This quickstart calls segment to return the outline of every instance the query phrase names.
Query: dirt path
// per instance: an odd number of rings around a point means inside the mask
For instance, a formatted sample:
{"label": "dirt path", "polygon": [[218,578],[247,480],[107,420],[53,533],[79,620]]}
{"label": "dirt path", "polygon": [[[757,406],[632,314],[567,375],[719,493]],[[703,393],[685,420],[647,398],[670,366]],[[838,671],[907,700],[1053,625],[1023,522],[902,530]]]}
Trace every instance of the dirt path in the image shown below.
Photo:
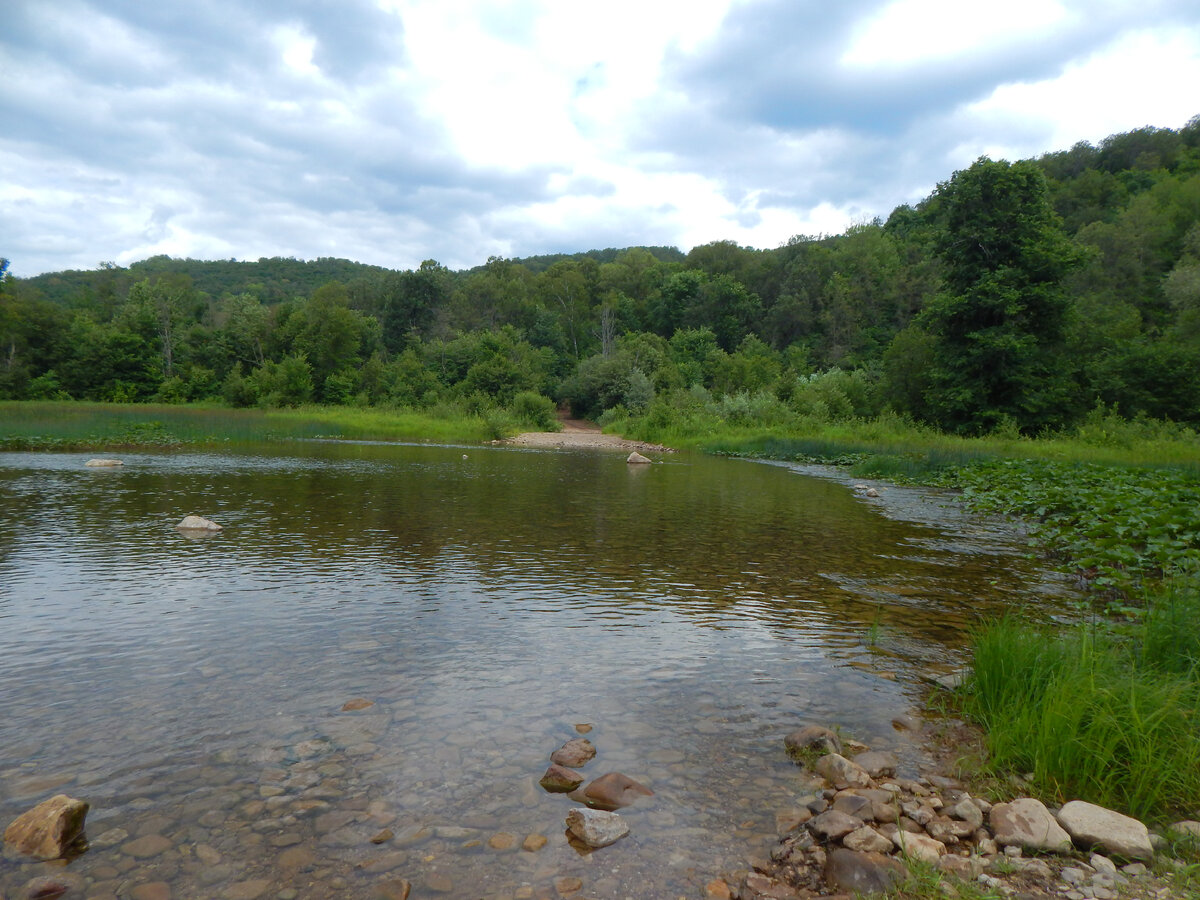
{"label": "dirt path", "polygon": [[629,440],[614,435],[602,433],[600,427],[590,422],[570,418],[560,414],[559,420],[563,430],[559,432],[535,432],[523,433],[501,443],[516,446],[559,449],[592,449],[647,453],[675,452],[662,445]]}

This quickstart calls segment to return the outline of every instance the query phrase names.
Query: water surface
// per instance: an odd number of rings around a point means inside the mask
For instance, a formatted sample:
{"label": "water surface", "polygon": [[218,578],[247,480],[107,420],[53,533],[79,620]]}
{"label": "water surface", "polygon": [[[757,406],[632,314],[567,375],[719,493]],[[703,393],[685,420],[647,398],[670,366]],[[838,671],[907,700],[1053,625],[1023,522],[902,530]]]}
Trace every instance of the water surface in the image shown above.
{"label": "water surface", "polygon": [[[922,763],[921,749],[888,723],[918,700],[917,673],[960,663],[965,632],[979,617],[1019,606],[1045,616],[1063,602],[1056,584],[1027,561],[1019,537],[944,507],[946,500],[893,487],[875,501],[834,480],[810,477],[792,467],[678,455],[652,467],[630,467],[616,454],[315,442],[242,453],[129,454],[120,469],[88,469],[79,454],[0,454],[0,825],[54,792],[89,800],[91,849],[64,870],[87,897],[126,897],[140,884],[165,881],[172,897],[375,897],[398,877],[414,882],[414,897],[555,897],[555,878],[580,878],[583,897],[694,897],[707,880],[768,846],[775,819],[803,790],[801,775],[782,752],[782,736],[805,721],[834,725],[877,748],[895,748],[911,773]],[[589,855],[569,846],[562,822],[573,801],[537,786],[551,752],[578,732],[586,724],[599,752],[583,773],[624,772],[654,789],[655,797],[626,811],[631,837]],[[63,870],[9,856],[0,861],[0,896],[15,896],[31,878]],[[172,528],[190,512],[209,516],[226,530],[201,540]],[[536,852],[520,848],[531,834],[548,839]],[[356,697],[374,702],[368,709],[342,711]],[[392,839],[369,843],[385,827]]]}

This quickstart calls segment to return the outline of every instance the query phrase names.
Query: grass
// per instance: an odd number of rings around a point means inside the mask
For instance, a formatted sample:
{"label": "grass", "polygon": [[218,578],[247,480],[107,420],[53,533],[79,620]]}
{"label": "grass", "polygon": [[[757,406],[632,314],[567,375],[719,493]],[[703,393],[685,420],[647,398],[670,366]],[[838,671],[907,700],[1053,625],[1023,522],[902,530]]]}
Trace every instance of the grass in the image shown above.
{"label": "grass", "polygon": [[53,402],[0,402],[0,450],[96,450],[260,442],[293,439],[328,438],[395,441],[416,440],[438,443],[476,443],[501,437],[517,429],[518,423],[499,411],[471,414],[454,406],[428,411],[365,409],[314,406],[282,410],[233,409],[211,406]]}

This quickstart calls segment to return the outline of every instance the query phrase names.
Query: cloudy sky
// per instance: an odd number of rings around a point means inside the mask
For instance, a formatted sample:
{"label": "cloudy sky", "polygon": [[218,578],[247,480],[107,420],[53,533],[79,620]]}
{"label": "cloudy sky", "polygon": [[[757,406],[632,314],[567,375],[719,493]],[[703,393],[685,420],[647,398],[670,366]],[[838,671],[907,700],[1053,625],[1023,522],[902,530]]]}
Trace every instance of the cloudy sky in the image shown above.
{"label": "cloudy sky", "polygon": [[795,234],[832,233],[916,199],[982,154],[1017,159],[1147,125],[1178,128],[1200,110],[1200,3],[1191,0],[677,0],[6,0],[0,35],[0,252],[19,276],[166,254],[206,259],[337,256],[402,269],[431,257],[455,269],[506,256],[644,244],[690,247],[716,239],[773,248]]}

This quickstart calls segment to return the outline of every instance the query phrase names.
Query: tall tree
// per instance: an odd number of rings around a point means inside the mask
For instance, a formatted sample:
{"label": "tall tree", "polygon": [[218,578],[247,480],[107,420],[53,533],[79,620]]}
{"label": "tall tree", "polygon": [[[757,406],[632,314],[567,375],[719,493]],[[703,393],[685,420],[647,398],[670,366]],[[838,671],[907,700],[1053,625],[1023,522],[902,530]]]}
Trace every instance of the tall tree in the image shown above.
{"label": "tall tree", "polygon": [[944,227],[934,246],[944,262],[944,291],[933,299],[922,316],[922,326],[934,338],[930,404],[933,417],[942,425],[963,432],[985,432],[1009,420],[1025,431],[1061,421],[1070,390],[1063,346],[1071,303],[1061,281],[1078,262],[1078,254],[1066,237],[1049,202],[1045,178],[1034,163],[993,161],[985,157],[938,186],[936,198],[944,216]]}

